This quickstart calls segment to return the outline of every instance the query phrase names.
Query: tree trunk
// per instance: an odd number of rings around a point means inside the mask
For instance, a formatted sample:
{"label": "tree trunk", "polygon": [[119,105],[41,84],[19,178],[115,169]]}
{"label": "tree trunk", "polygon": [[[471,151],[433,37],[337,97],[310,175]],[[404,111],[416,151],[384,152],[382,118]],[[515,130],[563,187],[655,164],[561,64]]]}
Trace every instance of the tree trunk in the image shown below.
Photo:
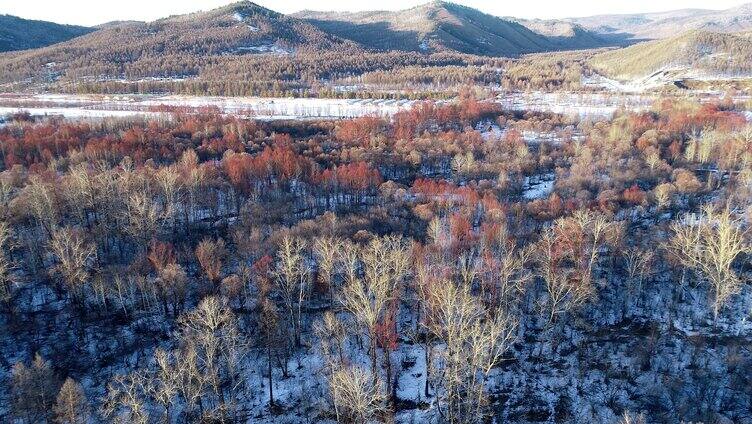
{"label": "tree trunk", "polygon": [[269,396],[269,401],[270,409],[274,407],[273,383],[272,366],[272,352],[271,345],[269,344],[267,345],[268,365],[268,374]]}

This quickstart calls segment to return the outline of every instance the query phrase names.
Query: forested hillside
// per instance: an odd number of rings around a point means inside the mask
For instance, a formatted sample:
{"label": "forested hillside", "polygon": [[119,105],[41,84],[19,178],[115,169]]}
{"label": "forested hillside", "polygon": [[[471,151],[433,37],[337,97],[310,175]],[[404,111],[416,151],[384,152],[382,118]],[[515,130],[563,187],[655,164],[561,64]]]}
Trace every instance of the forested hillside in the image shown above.
{"label": "forested hillside", "polygon": [[56,24],[51,22],[28,20],[13,16],[7,15],[0,15],[0,52],[23,50],[38,48],[62,42],[94,31],[94,29],[80,26],[64,25]]}
{"label": "forested hillside", "polygon": [[749,33],[726,34],[697,31],[693,31],[668,39],[642,43],[626,48],[604,53],[594,56],[591,62],[594,68],[614,77],[627,79],[637,77],[643,77],[661,71],[667,71],[690,77],[717,77],[752,76],[752,39]]}

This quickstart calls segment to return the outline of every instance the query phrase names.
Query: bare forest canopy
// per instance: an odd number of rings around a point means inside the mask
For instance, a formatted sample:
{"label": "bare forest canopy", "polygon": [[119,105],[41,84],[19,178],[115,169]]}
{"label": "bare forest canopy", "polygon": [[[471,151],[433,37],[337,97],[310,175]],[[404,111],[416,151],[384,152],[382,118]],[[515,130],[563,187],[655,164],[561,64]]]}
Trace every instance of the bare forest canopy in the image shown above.
{"label": "bare forest canopy", "polygon": [[750,202],[752,198],[752,129],[733,101],[700,104],[672,99],[658,102],[648,112],[617,112],[611,119],[581,120],[545,113],[509,113],[495,104],[466,98],[448,105],[421,103],[388,119],[367,117],[349,120],[260,122],[205,111],[159,119],[77,121],[14,115],[0,129],[0,397],[0,421],[35,422],[433,422],[480,423],[491,417],[508,422],[669,422],[742,418],[752,403],[747,382],[752,359],[744,347],[750,338],[748,269]]}

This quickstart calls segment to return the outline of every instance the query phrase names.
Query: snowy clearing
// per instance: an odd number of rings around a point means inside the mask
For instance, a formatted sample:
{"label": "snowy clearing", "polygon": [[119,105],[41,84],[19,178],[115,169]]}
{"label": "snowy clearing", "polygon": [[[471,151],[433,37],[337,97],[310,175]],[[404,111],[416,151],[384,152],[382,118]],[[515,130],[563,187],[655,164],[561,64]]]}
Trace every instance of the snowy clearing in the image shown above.
{"label": "snowy clearing", "polygon": [[90,95],[86,96],[68,95],[7,95],[0,98],[0,114],[27,112],[33,115],[62,115],[69,118],[86,117],[103,117],[144,116],[153,115],[158,107],[195,108],[215,107],[226,113],[254,115],[257,119],[270,120],[299,119],[336,119],[360,117],[373,115],[387,117],[412,106],[416,102],[405,100],[334,99],[298,98],[198,97],[174,95],[166,96],[149,95],[135,96],[120,95],[114,96]]}
{"label": "snowy clearing", "polygon": [[[226,97],[171,95],[81,95],[59,94],[0,94],[0,115],[24,112],[37,116],[52,115],[61,115],[67,118],[91,118],[145,116],[157,116],[163,112],[159,107],[176,108],[197,108],[215,107],[224,113],[244,115],[249,115],[261,120],[311,119],[346,119],[367,116],[389,117],[402,110],[408,109],[420,102],[412,100],[360,99],[292,98]],[[557,113],[581,118],[604,119],[609,118],[618,110],[644,111],[650,109],[659,97],[648,95],[617,95],[586,93],[555,93],[531,92],[527,93],[510,93],[497,96],[496,101],[508,110]],[[504,130],[493,127],[484,137],[504,136]],[[274,46],[247,48],[259,52],[268,48],[269,53],[280,52]],[[707,101],[719,98],[716,96],[704,96],[699,101]],[[539,140],[546,137],[536,133],[533,138]],[[752,112],[748,111],[744,115],[752,121]],[[526,140],[530,142],[531,135],[522,133]],[[441,104],[447,101],[437,101]]]}
{"label": "snowy clearing", "polygon": [[266,45],[252,46],[243,46],[235,48],[233,52],[238,53],[248,52],[251,53],[267,53],[281,55],[285,55],[292,54],[294,51],[272,44],[264,44]]}

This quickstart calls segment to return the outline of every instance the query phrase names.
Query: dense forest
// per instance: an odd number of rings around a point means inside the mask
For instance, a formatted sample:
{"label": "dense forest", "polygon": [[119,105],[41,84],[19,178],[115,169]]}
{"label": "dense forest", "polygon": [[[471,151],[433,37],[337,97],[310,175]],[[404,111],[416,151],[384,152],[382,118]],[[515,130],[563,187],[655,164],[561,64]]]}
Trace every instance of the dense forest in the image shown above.
{"label": "dense forest", "polygon": [[[581,89],[581,74],[590,72],[585,53],[566,53],[517,59],[494,59],[449,53],[437,53],[429,55],[407,52],[368,53],[361,52],[344,55],[340,53],[319,53],[278,56],[260,55],[201,57],[197,58],[172,56],[141,60],[127,72],[116,69],[101,70],[102,75],[115,75],[96,78],[56,74],[53,69],[45,75],[45,80],[40,82],[46,90],[75,94],[138,94],[169,93],[191,95],[233,96],[354,97],[438,98],[453,97],[470,84],[517,90]],[[10,83],[5,86],[7,90],[28,88],[30,81],[22,70],[27,69],[25,64],[17,70],[6,67],[3,73]]]}
{"label": "dense forest", "polygon": [[14,114],[0,131],[0,421],[23,423],[158,422],[440,422],[459,423],[504,422],[744,422],[752,405],[750,385],[748,254],[752,188],[752,129],[731,100],[704,104],[666,99],[644,112],[622,111],[607,119],[574,118],[555,114],[512,112],[464,93],[456,103],[421,103],[390,118],[368,117],[337,121],[253,121],[207,109],[152,119],[69,120]]}

